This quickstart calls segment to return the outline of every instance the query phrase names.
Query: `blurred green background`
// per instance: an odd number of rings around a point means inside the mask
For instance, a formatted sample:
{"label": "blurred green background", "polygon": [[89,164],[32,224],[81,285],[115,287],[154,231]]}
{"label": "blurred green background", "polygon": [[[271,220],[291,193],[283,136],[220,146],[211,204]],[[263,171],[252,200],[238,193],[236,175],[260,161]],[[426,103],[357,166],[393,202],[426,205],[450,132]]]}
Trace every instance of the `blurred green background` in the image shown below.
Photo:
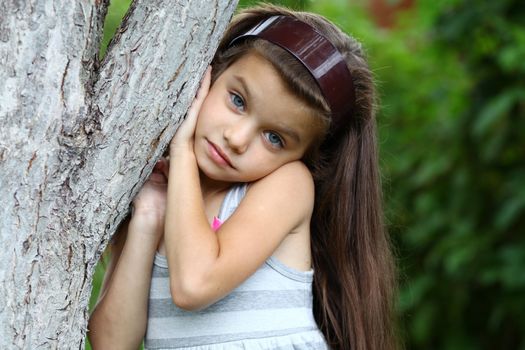
{"label": "blurred green background", "polygon": [[[364,44],[376,79],[381,101],[379,113],[381,160],[387,220],[399,266],[399,294],[398,311],[401,337],[407,349],[525,349],[525,0],[444,0],[438,1],[380,0],[272,1],[272,2],[325,15]],[[129,0],[113,0],[106,20],[104,48],[114,32],[127,8]],[[92,300],[97,295],[102,273],[99,267],[96,276]],[[251,5],[257,1],[241,1],[239,7]]]}

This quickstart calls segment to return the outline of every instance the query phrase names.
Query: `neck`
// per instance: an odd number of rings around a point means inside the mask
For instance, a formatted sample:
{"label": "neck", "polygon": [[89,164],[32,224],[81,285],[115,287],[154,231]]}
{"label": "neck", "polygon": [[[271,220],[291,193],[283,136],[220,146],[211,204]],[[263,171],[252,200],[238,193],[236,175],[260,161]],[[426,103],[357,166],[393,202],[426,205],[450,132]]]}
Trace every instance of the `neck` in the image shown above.
{"label": "neck", "polygon": [[231,182],[220,181],[212,179],[207,176],[201,171],[199,173],[199,177],[202,195],[203,199],[207,199],[206,198],[227,190],[234,184]]}

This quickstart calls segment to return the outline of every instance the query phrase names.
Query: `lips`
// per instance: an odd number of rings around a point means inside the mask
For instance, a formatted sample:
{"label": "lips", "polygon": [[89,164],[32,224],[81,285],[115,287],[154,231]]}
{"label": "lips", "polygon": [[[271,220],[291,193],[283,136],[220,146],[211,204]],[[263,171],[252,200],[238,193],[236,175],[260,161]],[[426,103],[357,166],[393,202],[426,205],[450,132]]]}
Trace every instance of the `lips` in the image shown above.
{"label": "lips", "polygon": [[210,141],[208,141],[208,145],[209,153],[213,161],[217,164],[221,166],[227,166],[233,168],[234,168],[228,156],[223,152],[221,148]]}

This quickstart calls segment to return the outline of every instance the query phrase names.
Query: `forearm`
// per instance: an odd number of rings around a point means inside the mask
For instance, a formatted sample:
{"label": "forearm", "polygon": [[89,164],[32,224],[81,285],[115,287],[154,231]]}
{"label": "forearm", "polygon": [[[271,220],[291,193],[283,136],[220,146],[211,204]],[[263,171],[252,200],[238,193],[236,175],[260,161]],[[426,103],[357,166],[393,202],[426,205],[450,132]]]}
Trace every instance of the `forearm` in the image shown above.
{"label": "forearm", "polygon": [[165,229],[165,235],[167,256],[170,269],[170,279],[172,290],[172,294],[178,291],[184,293],[189,289],[199,289],[195,284],[206,278],[217,258],[219,253],[219,244],[216,234],[212,231],[205,214],[199,179],[199,173],[195,158],[191,151],[172,150],[171,154],[172,164],[177,167],[171,170],[168,185],[168,194]]}
{"label": "forearm", "polygon": [[126,242],[112,275],[109,280],[105,291],[91,316],[89,324],[89,338],[94,349],[137,349],[142,340],[145,333],[147,318],[147,303],[151,277],[152,265],[158,242],[157,238],[149,232],[143,232],[151,229],[138,224],[136,219],[132,219],[129,224]]}

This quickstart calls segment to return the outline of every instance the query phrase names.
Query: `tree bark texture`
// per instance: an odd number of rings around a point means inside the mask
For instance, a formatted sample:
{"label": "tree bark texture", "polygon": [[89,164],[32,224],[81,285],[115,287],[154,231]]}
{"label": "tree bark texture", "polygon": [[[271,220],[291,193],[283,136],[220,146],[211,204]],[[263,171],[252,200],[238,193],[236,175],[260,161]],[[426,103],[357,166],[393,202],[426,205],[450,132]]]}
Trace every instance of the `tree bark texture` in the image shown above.
{"label": "tree bark texture", "polygon": [[220,0],[143,0],[134,2],[102,62],[97,57],[108,0],[3,0],[0,4],[0,349],[72,349],[84,347],[92,278],[95,266],[116,227],[128,212],[129,204],[171,139],[193,99],[203,73],[210,62],[219,40],[236,6],[236,1]]}

